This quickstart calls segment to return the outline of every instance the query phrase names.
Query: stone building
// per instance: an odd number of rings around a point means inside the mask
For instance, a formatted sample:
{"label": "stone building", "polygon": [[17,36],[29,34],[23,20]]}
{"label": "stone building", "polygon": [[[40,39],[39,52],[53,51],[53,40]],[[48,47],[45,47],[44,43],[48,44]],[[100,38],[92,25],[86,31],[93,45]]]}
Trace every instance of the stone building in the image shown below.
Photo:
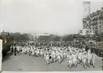
{"label": "stone building", "polygon": [[86,29],[87,29],[86,32],[88,34],[92,34],[90,33],[98,35],[96,34],[100,34],[99,35],[103,34],[103,8],[101,8],[101,9],[91,13],[87,16],[83,18],[83,30]]}

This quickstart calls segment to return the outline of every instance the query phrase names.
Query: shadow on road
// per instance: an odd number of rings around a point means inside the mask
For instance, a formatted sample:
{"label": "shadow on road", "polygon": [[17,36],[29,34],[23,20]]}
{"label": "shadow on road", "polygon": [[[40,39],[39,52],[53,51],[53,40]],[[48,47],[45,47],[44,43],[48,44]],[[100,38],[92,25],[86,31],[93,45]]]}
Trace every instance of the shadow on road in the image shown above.
{"label": "shadow on road", "polygon": [[4,62],[10,59],[10,55],[5,55],[7,56],[2,57],[2,62]]}

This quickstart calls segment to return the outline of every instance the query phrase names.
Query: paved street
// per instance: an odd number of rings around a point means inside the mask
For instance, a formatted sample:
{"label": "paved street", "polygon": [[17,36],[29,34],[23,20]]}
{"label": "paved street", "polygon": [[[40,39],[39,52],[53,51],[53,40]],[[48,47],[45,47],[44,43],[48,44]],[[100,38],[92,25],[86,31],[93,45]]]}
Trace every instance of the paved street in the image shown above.
{"label": "paved street", "polygon": [[62,64],[57,63],[49,64],[49,65],[45,63],[44,59],[41,57],[37,57],[25,55],[19,55],[15,56],[13,55],[9,57],[4,59],[3,62],[2,66],[2,70],[7,71],[75,71],[73,70],[78,71],[76,70],[82,71],[86,70],[90,71],[91,70],[95,71],[102,70],[102,58],[98,57],[96,57],[95,68],[92,67],[85,69],[80,65],[76,68],[68,69],[66,62],[64,60]]}

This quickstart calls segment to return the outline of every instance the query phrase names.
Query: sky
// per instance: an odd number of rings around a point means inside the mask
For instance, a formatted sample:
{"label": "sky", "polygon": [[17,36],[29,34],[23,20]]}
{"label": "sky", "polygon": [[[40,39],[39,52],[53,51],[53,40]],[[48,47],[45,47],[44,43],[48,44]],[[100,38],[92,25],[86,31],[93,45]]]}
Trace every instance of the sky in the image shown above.
{"label": "sky", "polygon": [[[46,33],[62,35],[76,33],[80,32],[79,31],[82,27],[82,23],[83,9],[82,0],[0,0],[0,31],[3,30],[11,32],[22,32],[39,33]],[[92,6],[94,6],[94,9],[91,9],[95,11],[95,3],[93,3]],[[100,7],[102,5],[96,5]]]}

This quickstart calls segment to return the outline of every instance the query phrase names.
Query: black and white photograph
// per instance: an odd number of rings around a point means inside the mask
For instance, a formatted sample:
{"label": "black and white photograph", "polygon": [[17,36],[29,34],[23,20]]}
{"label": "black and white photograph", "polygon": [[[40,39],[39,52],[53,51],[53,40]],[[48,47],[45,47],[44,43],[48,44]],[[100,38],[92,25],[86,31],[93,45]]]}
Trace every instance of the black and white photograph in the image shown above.
{"label": "black and white photograph", "polygon": [[11,71],[22,72],[26,71],[37,72],[52,72],[56,71],[64,72],[68,72],[89,71],[103,71],[103,0],[0,0],[0,60],[1,58],[0,64],[1,64],[0,68],[1,72],[4,71]]}

